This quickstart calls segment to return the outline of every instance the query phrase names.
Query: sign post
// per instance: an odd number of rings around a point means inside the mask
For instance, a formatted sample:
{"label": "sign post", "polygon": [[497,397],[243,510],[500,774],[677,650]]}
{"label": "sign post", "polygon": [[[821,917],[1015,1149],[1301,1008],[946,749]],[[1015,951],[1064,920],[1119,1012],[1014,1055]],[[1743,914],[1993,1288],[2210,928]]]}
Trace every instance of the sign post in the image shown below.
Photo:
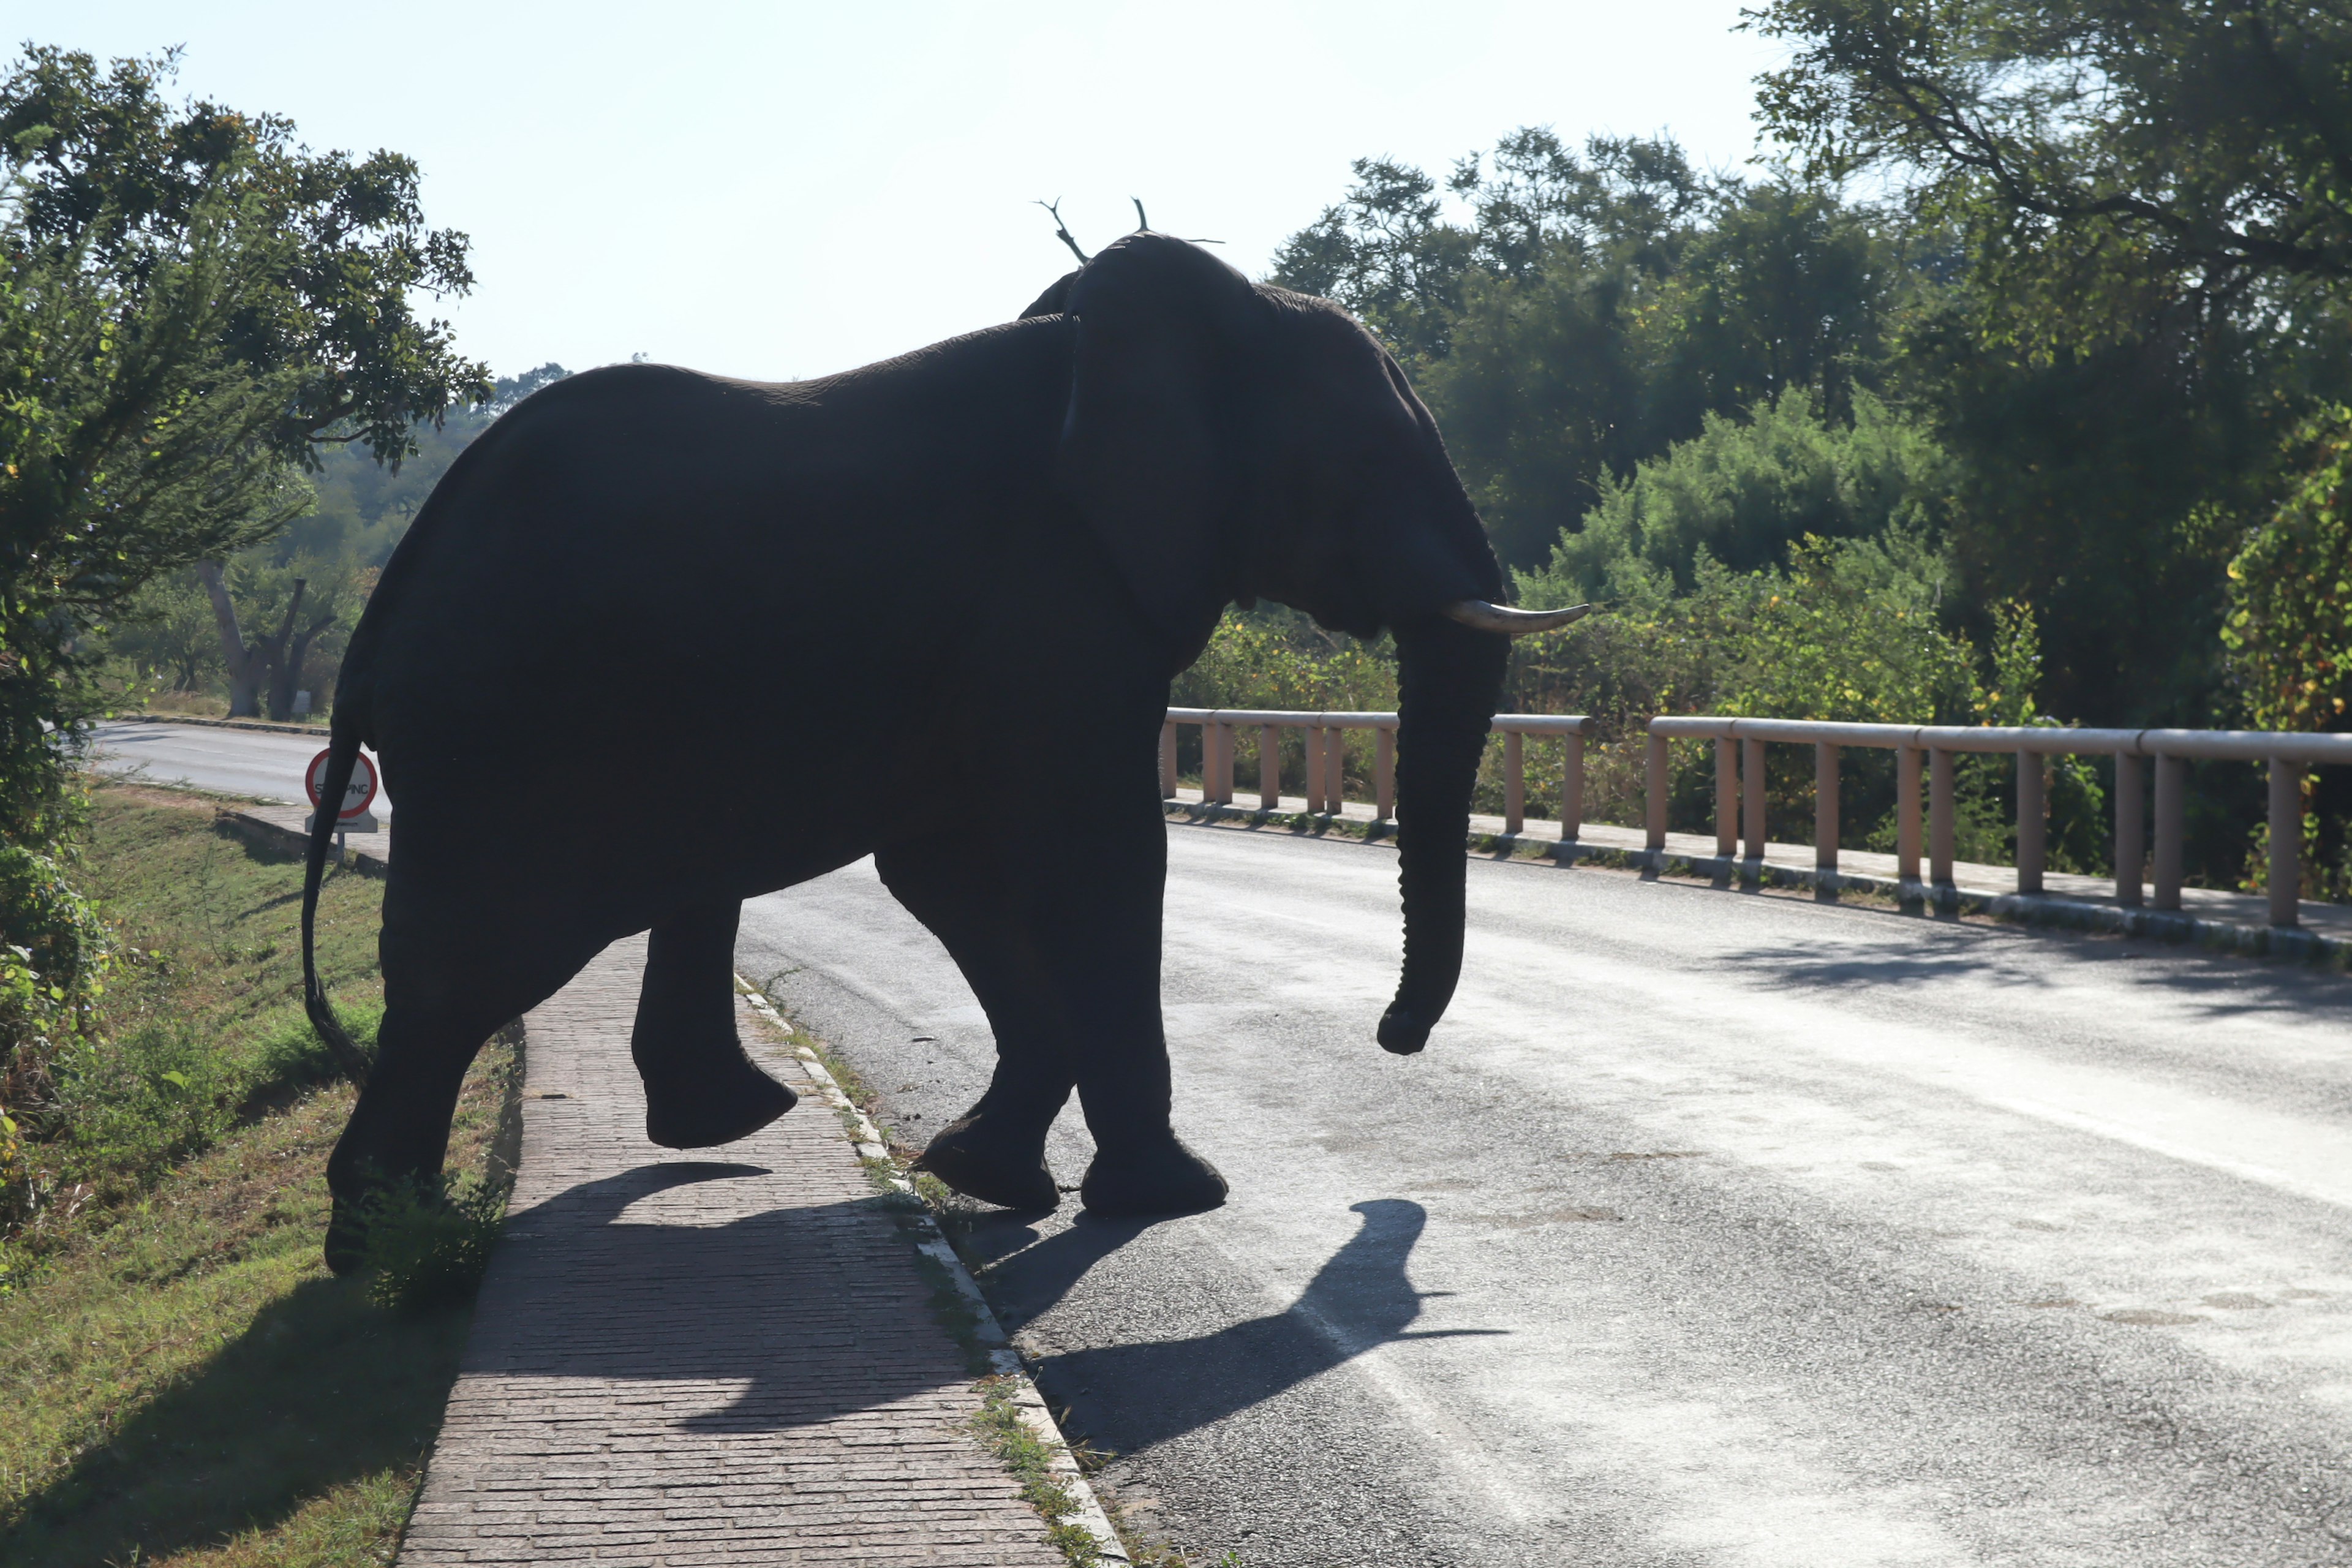
{"label": "sign post", "polygon": [[[373,761],[362,752],[355,759],[352,775],[336,817],[338,856],[340,860],[348,833],[372,833],[379,831],[379,821],[367,810],[378,792],[378,779]],[[314,811],[305,823],[306,836],[315,828],[318,811],[321,808],[320,791],[331,751],[322,750],[313,758],[305,772],[305,789]]]}

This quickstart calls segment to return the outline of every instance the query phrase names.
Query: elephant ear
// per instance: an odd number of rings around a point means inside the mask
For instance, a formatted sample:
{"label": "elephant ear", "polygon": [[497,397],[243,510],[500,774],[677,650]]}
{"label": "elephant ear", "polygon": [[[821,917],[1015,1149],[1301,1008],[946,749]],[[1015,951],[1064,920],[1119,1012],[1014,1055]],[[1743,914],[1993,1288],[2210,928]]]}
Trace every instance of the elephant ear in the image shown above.
{"label": "elephant ear", "polygon": [[1059,279],[1020,313],[1019,321],[1064,313],[1068,297],[1081,272],[1073,270]]}
{"label": "elephant ear", "polygon": [[1075,501],[1146,618],[1174,642],[1184,663],[1199,652],[1238,584],[1232,514],[1240,494],[1237,415],[1252,347],[1263,336],[1265,303],[1244,277],[1197,247],[1168,236],[1143,232],[1125,237],[1095,257],[1068,289],[1063,310],[1076,323],[1072,389],[1058,462],[1059,487]]}

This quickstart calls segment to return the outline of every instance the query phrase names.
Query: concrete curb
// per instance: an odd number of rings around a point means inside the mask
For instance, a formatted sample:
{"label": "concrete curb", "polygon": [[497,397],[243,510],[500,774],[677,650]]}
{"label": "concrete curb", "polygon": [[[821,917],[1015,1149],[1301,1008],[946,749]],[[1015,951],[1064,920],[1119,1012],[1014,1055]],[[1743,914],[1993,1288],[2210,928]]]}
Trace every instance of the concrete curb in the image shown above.
{"label": "concrete curb", "polygon": [[[253,807],[224,811],[224,818],[241,833],[277,840],[296,849],[307,851],[309,836],[296,827],[270,820]],[[352,862],[380,872],[389,868],[389,827],[373,833],[349,837],[346,852]],[[298,812],[299,807],[259,808]]]}
{"label": "concrete curb", "polygon": [[[972,1276],[925,1206],[916,1210],[919,1251],[940,1266],[975,1320],[972,1335],[984,1348],[994,1373],[1013,1382],[1013,1404],[1024,1424],[1048,1452],[1048,1469],[1078,1503],[1073,1521],[1094,1537],[1100,1561],[1108,1565],[1131,1563],[1094,1492],[1023,1363]],[[880,1163],[889,1170],[886,1178],[894,1188],[914,1198],[914,1190],[891,1161],[882,1134],[845,1094],[814,1052],[802,1046],[793,1051],[811,1078],[818,1083],[830,1107],[848,1119],[854,1130],[853,1143],[861,1159]],[[788,1036],[792,1029],[765,994],[739,973],[736,984],[751,1006]]]}
{"label": "concrete curb", "polygon": [[115,716],[115,721],[182,724],[316,736],[324,742],[331,733],[328,723],[302,724],[258,720],[200,717],[176,714],[127,713]]}
{"label": "concrete curb", "polygon": [[[1654,876],[1703,879],[1720,886],[1811,889],[1821,897],[1850,892],[1887,900],[1907,912],[1976,915],[2022,926],[2140,937],[2245,956],[2268,957],[2352,973],[2352,942],[2315,932],[2206,919],[2183,912],[2116,907],[2062,896],[1956,887],[1719,857],[1700,857],[1475,832],[1466,842],[1470,852],[1498,859],[1547,860],[1562,867],[1585,864]],[[1394,825],[1326,816],[1171,801],[1163,804],[1164,816],[1194,826],[1231,825],[1286,830],[1294,836],[1342,837],[1373,844],[1393,838]]]}

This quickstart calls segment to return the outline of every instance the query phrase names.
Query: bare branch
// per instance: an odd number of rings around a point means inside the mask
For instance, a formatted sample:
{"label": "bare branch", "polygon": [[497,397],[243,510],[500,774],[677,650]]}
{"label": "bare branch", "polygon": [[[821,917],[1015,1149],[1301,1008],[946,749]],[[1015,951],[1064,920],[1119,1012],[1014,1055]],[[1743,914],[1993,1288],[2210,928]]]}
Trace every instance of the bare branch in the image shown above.
{"label": "bare branch", "polygon": [[1054,203],[1048,203],[1041,200],[1032,203],[1046,209],[1056,224],[1056,235],[1083,265],[1091,259],[1074,238],[1061,220],[1058,211],[1058,197]]}
{"label": "bare branch", "polygon": [[1150,226],[1143,205],[1139,198],[1130,197],[1135,207],[1138,218],[1138,232],[1149,230]]}

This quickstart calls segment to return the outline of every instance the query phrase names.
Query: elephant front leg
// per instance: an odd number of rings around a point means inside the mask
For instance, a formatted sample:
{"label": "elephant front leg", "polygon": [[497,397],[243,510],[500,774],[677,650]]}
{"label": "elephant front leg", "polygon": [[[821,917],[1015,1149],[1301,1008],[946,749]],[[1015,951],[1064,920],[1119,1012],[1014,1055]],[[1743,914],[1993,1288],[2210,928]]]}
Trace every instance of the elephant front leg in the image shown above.
{"label": "elephant front leg", "polygon": [[1222,1204],[1227,1186],[1215,1170],[1172,1132],[1170,1070],[1159,1007],[1160,889],[1164,879],[1164,830],[1155,801],[1141,799],[1142,809],[1048,836],[1013,826],[877,858],[887,884],[947,945],[989,1016],[1000,1056],[989,1089],[972,1108],[933,1139],[919,1163],[959,1192],[1013,1208],[1052,1207],[1058,1196],[1043,1155],[1047,1131],[1075,1086],[1098,1151],[1080,1190],[1088,1210],[1113,1215],[1194,1212]]}
{"label": "elephant front leg", "polygon": [[1064,983],[1075,1004],[1074,1049],[1079,1098],[1097,1152],[1079,1191],[1087,1212],[1105,1216],[1150,1216],[1193,1213],[1223,1205],[1229,1188],[1218,1170],[1178,1138],[1172,1125],[1171,1071],[1158,996],[1160,929],[1156,898],[1148,933],[1150,951],[1149,969],[1136,959],[1145,932],[1131,928],[1132,942],[1092,949],[1069,933],[1066,949],[1076,960]]}
{"label": "elephant front leg", "polygon": [[656,1144],[683,1150],[733,1142],[772,1123],[796,1104],[795,1093],[752,1064],[739,1040],[732,956],[741,906],[731,899],[656,924],[648,934],[646,966],[630,1047],[646,1097],[646,1135]]}

